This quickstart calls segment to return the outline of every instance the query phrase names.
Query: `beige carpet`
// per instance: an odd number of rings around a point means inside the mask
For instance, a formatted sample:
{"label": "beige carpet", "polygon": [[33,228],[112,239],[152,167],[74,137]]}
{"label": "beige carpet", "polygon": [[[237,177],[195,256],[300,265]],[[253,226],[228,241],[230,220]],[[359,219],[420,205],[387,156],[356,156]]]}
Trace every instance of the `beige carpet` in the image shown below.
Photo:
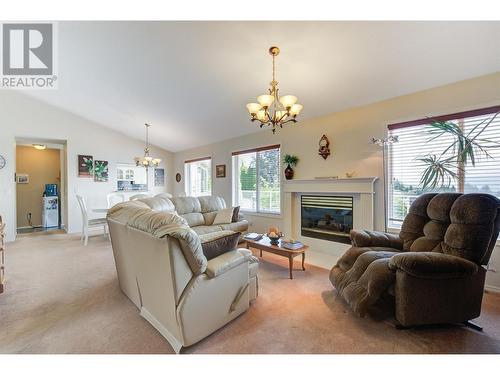
{"label": "beige carpet", "polygon": [[[60,234],[25,235],[7,247],[7,291],[0,295],[0,353],[173,353],[172,349],[159,333],[140,317],[136,308],[119,290],[110,243],[103,236],[91,237],[87,247],[80,246],[79,237]],[[455,353],[500,353],[500,294],[485,294],[483,306],[483,315],[476,321],[484,325],[485,333],[458,326],[446,326],[398,331],[388,323],[355,317],[336,295],[329,282],[327,270],[308,266],[306,272],[296,271],[294,280],[288,280],[287,260],[265,253],[260,270],[260,296],[248,312],[196,345],[186,349],[184,353]]]}

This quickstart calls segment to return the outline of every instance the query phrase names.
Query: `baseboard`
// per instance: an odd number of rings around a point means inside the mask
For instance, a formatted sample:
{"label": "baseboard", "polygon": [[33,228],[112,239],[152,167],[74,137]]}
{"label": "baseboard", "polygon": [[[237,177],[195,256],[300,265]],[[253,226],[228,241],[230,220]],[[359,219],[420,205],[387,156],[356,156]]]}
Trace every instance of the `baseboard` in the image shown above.
{"label": "baseboard", "polygon": [[163,326],[149,311],[142,307],[140,311],[140,315],[150,323],[156,330],[162,334],[172,347],[177,355],[182,348],[182,343]]}
{"label": "baseboard", "polygon": [[485,285],[485,289],[486,291],[500,294],[500,287],[493,286],[489,285]]}

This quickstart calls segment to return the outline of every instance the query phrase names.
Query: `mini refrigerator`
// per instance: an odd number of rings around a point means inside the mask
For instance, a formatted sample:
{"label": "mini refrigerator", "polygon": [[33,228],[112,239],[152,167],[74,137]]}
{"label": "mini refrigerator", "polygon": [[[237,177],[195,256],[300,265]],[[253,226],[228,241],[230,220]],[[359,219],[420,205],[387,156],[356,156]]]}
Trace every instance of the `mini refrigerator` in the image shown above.
{"label": "mini refrigerator", "polygon": [[42,225],[44,228],[55,227],[59,227],[59,217],[58,200],[58,196],[44,196],[43,199],[42,221]]}

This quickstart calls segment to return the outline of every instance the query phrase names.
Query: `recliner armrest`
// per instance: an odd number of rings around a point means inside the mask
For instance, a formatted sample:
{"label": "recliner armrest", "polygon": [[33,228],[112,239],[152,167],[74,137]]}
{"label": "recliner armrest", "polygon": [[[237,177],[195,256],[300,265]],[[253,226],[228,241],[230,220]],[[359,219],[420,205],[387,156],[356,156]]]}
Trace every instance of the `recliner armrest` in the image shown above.
{"label": "recliner armrest", "polygon": [[399,238],[399,236],[395,234],[375,231],[361,230],[351,230],[350,235],[352,244],[357,247],[388,247],[393,248],[399,250],[403,250],[403,240]]}
{"label": "recliner armrest", "polygon": [[446,279],[467,277],[474,274],[478,271],[478,267],[475,263],[459,257],[440,253],[430,252],[409,252],[394,255],[390,260],[388,265],[390,269],[403,271],[417,278],[436,279]]}
{"label": "recliner armrest", "polygon": [[207,264],[207,268],[205,272],[210,278],[214,278],[242,264],[243,263],[248,261],[248,258],[238,250],[233,250],[220,255],[215,258],[211,259]]}

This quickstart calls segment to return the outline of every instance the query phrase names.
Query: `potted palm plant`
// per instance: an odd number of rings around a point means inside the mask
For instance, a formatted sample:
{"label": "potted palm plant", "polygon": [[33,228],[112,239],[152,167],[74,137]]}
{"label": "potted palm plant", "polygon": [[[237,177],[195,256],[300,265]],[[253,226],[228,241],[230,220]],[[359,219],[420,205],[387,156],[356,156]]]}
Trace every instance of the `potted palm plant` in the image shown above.
{"label": "potted palm plant", "polygon": [[298,157],[294,155],[287,154],[284,156],[283,163],[288,166],[284,169],[285,178],[288,180],[292,179],[294,175],[294,171],[292,167],[297,165],[299,159]]}
{"label": "potted palm plant", "polygon": [[488,149],[500,147],[499,143],[492,140],[483,138],[482,134],[500,113],[498,112],[490,117],[480,122],[471,129],[466,131],[462,125],[447,121],[434,121],[429,124],[428,132],[431,137],[427,142],[432,142],[437,139],[446,136],[451,139],[449,144],[440,155],[430,154],[417,158],[425,167],[421,177],[420,184],[424,190],[433,190],[448,187],[455,181],[460,185],[459,191],[463,191],[465,167],[470,164],[474,168],[477,158],[481,157],[492,158],[492,156],[488,153]]}

